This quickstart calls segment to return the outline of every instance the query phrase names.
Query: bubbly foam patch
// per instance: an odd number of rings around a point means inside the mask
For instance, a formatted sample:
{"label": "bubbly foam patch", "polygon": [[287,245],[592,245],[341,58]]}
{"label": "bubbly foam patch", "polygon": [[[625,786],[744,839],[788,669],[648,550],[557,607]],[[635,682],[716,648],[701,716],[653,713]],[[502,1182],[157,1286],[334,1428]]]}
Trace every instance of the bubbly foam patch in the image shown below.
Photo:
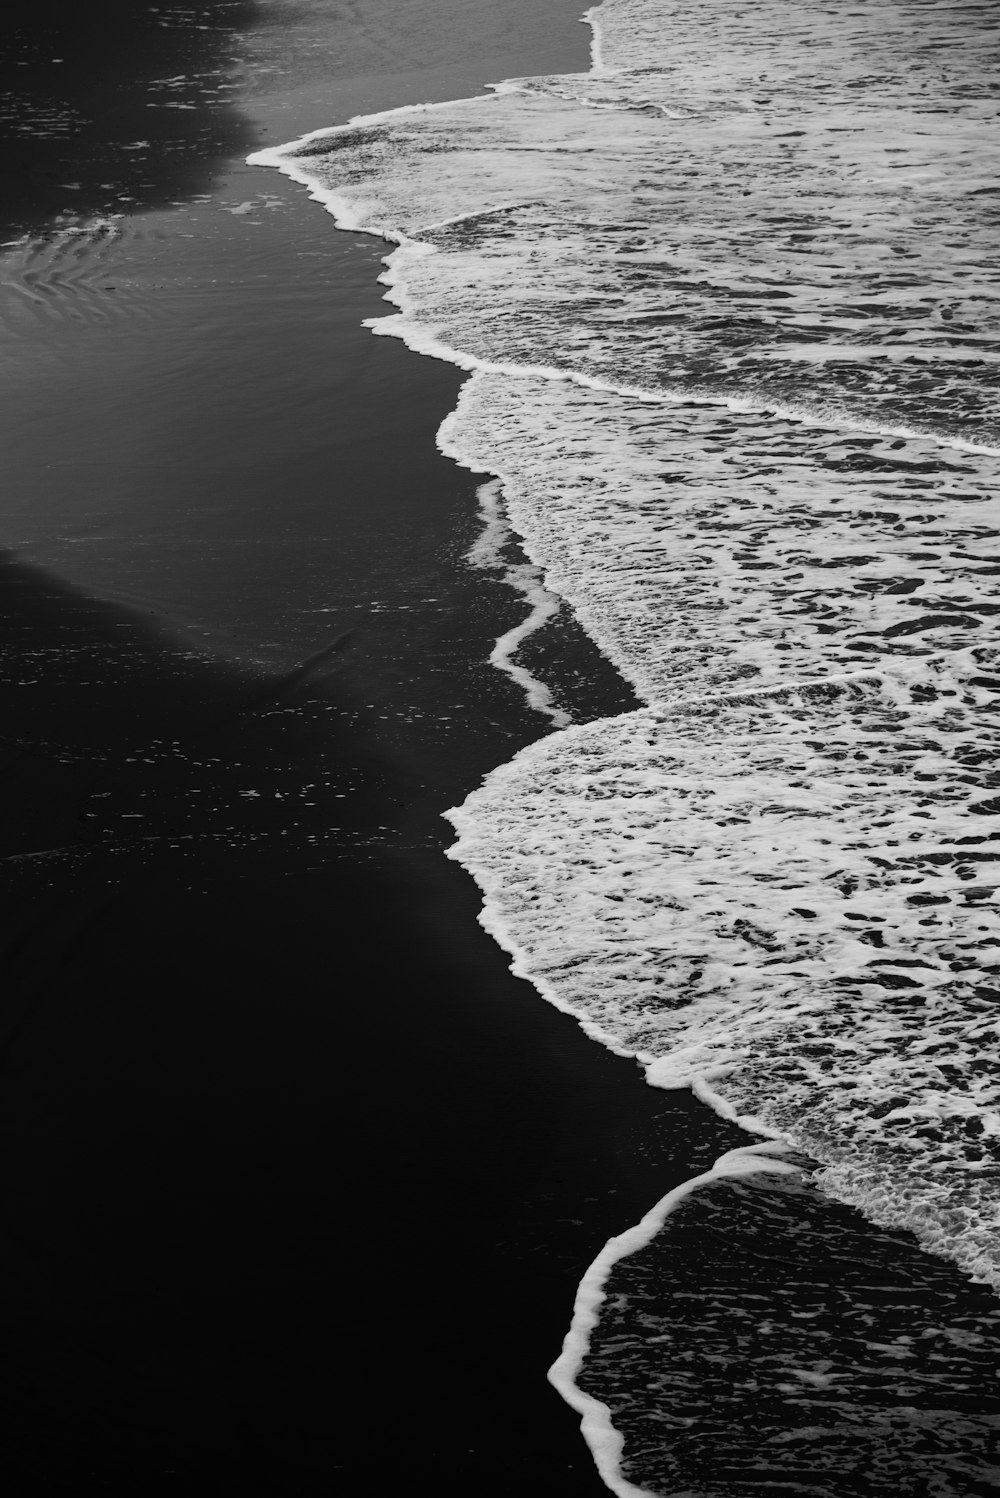
{"label": "bubbly foam patch", "polygon": [[983,7],[910,4],[834,11],[820,3],[768,3],[736,15],[722,0],[696,7],[637,0],[600,8],[602,73],[507,81],[494,96],[371,116],[258,156],[308,183],[345,224],[405,241],[391,262],[388,284],[401,312],[376,328],[470,367],[526,367],[659,394],[695,393],[886,427],[907,423],[995,445],[1000,266],[995,225],[996,104],[984,79],[997,44],[996,17]]}
{"label": "bubbly foam patch", "polygon": [[994,691],[976,685],[991,662],[974,650],[965,657],[789,690],[672,703],[563,732],[527,749],[451,815],[460,835],[454,853],[485,889],[487,928],[516,956],[516,968],[607,1044],[644,1060],[651,1083],[671,1087],[704,1083],[739,1120],[777,1132],[822,1162],[822,1181],[884,1226],[909,1226],[925,1244],[1000,1286],[1000,1077],[997,1069],[1000,955],[1000,826]]}
{"label": "bubbly foam patch", "polygon": [[502,475],[508,514],[551,589],[565,598],[621,672],[649,700],[749,680],[769,682],[856,672],[880,661],[920,658],[993,638],[1000,605],[1000,493],[994,456],[949,450],[933,440],[847,433],[770,415],[656,403],[538,378],[479,373],[464,387],[457,410],[441,431],[446,451]]}

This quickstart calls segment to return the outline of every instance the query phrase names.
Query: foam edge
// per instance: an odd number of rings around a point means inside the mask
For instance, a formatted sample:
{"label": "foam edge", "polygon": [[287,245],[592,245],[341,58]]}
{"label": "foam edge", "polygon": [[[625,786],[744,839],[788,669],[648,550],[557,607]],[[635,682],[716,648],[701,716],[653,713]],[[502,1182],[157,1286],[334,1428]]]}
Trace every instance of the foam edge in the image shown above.
{"label": "foam edge", "polygon": [[[548,1372],[548,1378],[564,1400],[581,1415],[581,1429],[603,1483],[621,1498],[648,1498],[648,1491],[630,1483],[621,1470],[623,1439],[613,1426],[611,1412],[605,1404],[581,1390],[575,1382],[589,1350],[590,1335],[597,1324],[605,1295],[604,1287],[615,1264],[649,1244],[676,1208],[696,1190],[714,1180],[760,1173],[801,1174],[801,1168],[779,1156],[793,1148],[781,1139],[772,1139],[727,1152],[716,1160],[710,1170],[672,1189],[631,1228],[609,1240],[582,1277],[575,1301],[571,1324],[559,1357]],[[673,1498],[696,1498],[691,1491],[673,1494]]]}

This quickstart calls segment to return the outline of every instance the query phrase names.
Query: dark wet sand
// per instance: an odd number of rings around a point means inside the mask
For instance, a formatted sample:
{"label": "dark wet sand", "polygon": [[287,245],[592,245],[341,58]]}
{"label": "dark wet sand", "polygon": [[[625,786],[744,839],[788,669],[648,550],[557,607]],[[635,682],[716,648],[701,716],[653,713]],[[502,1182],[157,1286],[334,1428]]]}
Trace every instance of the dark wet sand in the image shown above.
{"label": "dark wet sand", "polygon": [[[35,140],[32,175],[11,222],[33,221],[40,247],[3,305],[13,359],[4,378],[7,456],[0,566],[3,940],[1,1383],[8,1432],[0,1453],[8,1493],[105,1491],[305,1494],[381,1489],[580,1498],[602,1492],[571,1415],[546,1384],[582,1269],[604,1240],[724,1147],[729,1134],[684,1098],[656,1094],[507,972],[507,959],[477,925],[478,892],[443,852],[452,837],[440,814],[542,728],[511,685],[483,664],[494,637],[517,617],[517,600],[459,563],[475,531],[475,481],[436,454],[432,434],[453,403],[460,376],[356,326],[378,309],[376,247],[351,247],[292,185],[226,161],[226,152],[320,124],[322,60],[313,49],[247,111],[201,102],[183,129],[200,151],[162,148],[169,176],[126,164],[103,200],[101,149]],[[115,242],[45,239],[54,212],[113,210],[118,193],[151,210],[210,191],[229,204],[270,192],[275,215],[235,216],[210,204],[133,217]],[[585,640],[562,632],[568,671],[588,679],[587,712],[615,710],[629,700]],[[402,57],[395,81],[353,80],[341,56],[340,114],[421,97]],[[132,79],[110,140],[137,131],[134,55],[124,41],[102,76]],[[450,58],[456,85],[524,68],[513,40],[500,61]],[[196,71],[199,57],[165,28],[148,72]],[[283,42],[257,33],[257,92]],[[49,190],[70,161],[80,186],[68,200]],[[586,36],[574,33],[565,66],[584,66]],[[447,79],[422,61],[440,96]],[[206,70],[220,66],[213,32]]]}
{"label": "dark wet sand", "polygon": [[[6,1148],[3,1294],[5,1407],[17,1415],[3,1458],[15,1490],[79,1492],[83,1480],[142,1491],[326,1492],[341,1473],[355,1483],[431,1481],[438,1492],[599,1492],[570,1415],[545,1385],[582,1267],[609,1234],[635,1218],[662,1189],[716,1153],[687,1099],[660,1096],[507,973],[505,958],[476,924],[478,894],[463,872],[441,856],[440,790],[415,787],[413,765],[342,725],[352,688],[340,676],[266,679],[183,652],[155,626],[8,563],[6,620],[61,663],[85,647],[96,696],[86,716],[56,668],[6,758],[11,858],[4,859],[7,964],[2,1107]],[[316,804],[289,815],[283,798],[325,781]]]}

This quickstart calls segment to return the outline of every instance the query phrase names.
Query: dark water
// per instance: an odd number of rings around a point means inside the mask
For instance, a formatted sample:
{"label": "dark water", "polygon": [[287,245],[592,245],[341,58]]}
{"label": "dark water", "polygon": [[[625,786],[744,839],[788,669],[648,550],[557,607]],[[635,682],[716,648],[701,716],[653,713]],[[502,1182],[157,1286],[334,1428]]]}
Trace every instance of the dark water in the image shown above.
{"label": "dark water", "polygon": [[952,1266],[920,1251],[907,1234],[875,1231],[858,1215],[795,1175],[754,1175],[709,1181],[683,1200],[645,1247],[618,1262],[607,1283],[607,1297],[577,1386],[606,1403],[616,1427],[628,1433],[623,1470],[630,1483],[656,1493],[713,1493],[732,1498],[786,1492],[853,1498],[857,1495],[986,1495],[996,1490],[1000,1442],[995,1389],[999,1308],[990,1288],[957,1284]]}

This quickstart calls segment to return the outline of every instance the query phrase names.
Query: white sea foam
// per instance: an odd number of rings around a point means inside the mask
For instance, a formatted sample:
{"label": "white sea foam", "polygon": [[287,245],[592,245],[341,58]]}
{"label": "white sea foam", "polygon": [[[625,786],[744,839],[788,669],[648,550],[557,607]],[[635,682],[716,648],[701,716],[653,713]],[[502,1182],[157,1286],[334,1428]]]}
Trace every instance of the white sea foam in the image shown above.
{"label": "white sea foam", "polygon": [[537,568],[526,562],[507,561],[507,549],[515,539],[505,516],[501,484],[496,480],[481,486],[478,492],[483,529],[465,559],[474,567],[499,574],[503,582],[520,595],[530,607],[525,619],[501,635],[496,642],[489,658],[491,664],[511,678],[523,691],[530,707],[550,720],[557,727],[567,727],[571,720],[569,714],[554,703],[550,689],[515,659],[517,652],[526,639],[557,614],[562,602],[542,582]]}
{"label": "white sea foam", "polygon": [[793,420],[703,406],[664,406],[551,380],[479,373],[466,385],[447,428],[447,450],[502,475],[509,517],[552,590],[565,598],[616,665],[648,701],[743,680],[774,681],[842,674],[883,661],[921,657],[994,637],[1000,545],[1000,498],[992,456],[947,451],[930,439],[881,438],[809,427]]}
{"label": "white sea foam", "polygon": [[[888,429],[921,427],[988,446],[997,444],[991,360],[1000,309],[993,285],[1000,267],[992,218],[995,105],[981,78],[997,29],[987,15],[977,30],[964,8],[916,6],[929,30],[901,68],[908,8],[884,5],[839,18],[817,4],[770,3],[736,18],[717,6],[724,47],[703,45],[712,7],[621,2],[601,9],[603,73],[507,81],[491,96],[370,116],[254,157],[305,181],[345,227],[365,228],[403,242],[386,279],[402,312],[378,328],[466,367],[549,371],[614,389],[737,401]],[[790,8],[812,38],[808,47],[787,34]],[[858,361],[859,333],[871,354]]]}
{"label": "white sea foam", "polygon": [[676,1498],[747,1498],[760,1493],[814,1493],[836,1498],[928,1494],[952,1498],[993,1492],[1000,1475],[997,1458],[998,1401],[993,1393],[1000,1306],[990,1293],[970,1288],[956,1296],[953,1274],[942,1261],[913,1249],[902,1235],[863,1228],[862,1219],[814,1187],[807,1161],[766,1147],[733,1152],[710,1171],[670,1193],[639,1225],[611,1242],[583,1280],[570,1332],[552,1378],[579,1412],[606,1482],[619,1494],[657,1493]]}
{"label": "white sea foam", "polygon": [[623,1441],[607,1405],[579,1387],[577,1380],[590,1348],[590,1337],[598,1323],[608,1277],[617,1263],[649,1244],[661,1230],[667,1218],[699,1188],[711,1182],[765,1173],[796,1175],[800,1172],[790,1159],[780,1157],[787,1152],[787,1146],[769,1141],[728,1152],[717,1160],[709,1171],[670,1191],[634,1226],[609,1241],[580,1282],[575,1302],[573,1319],[560,1356],[550,1371],[549,1378],[567,1402],[580,1413],[583,1432],[594,1455],[596,1465],[607,1486],[622,1498],[644,1498],[650,1489],[637,1487],[621,1474]]}
{"label": "white sea foam", "polygon": [[[383,280],[396,311],[371,326],[472,372],[440,443],[458,462],[499,475],[505,511],[533,568],[509,579],[532,596],[531,629],[558,594],[649,706],[554,734],[500,769],[455,813],[457,856],[485,890],[485,922],[525,977],[606,1045],[642,1060],[655,1086],[690,1086],[726,1116],[810,1152],[826,1191],[1000,1287],[999,969],[996,631],[1000,571],[997,390],[1000,264],[996,232],[997,110],[990,79],[1000,34],[995,8],[923,0],[836,9],[818,0],[771,0],[738,9],[721,0],[609,0],[594,11],[591,73],[507,81],[486,97],[366,117],[256,157],[307,184],[341,224],[395,241]],[[579,1393],[606,1481],[629,1493],[617,1436]],[[497,644],[496,663],[516,675],[517,630]],[[498,521],[489,517],[479,558],[500,559]]]}
{"label": "white sea foam", "polygon": [[451,815],[461,835],[455,853],[488,892],[486,926],[515,956],[515,967],[618,1051],[640,1057],[656,1086],[707,1085],[741,1121],[780,1134],[824,1164],[823,1182],[886,1225],[908,1225],[928,1245],[1000,1285],[998,1153],[997,1003],[990,990],[1000,939],[1000,914],[995,903],[1000,817],[990,795],[997,736],[978,686],[983,663],[972,650],[966,656],[813,685],[676,702],[565,731],[526,750]]}

